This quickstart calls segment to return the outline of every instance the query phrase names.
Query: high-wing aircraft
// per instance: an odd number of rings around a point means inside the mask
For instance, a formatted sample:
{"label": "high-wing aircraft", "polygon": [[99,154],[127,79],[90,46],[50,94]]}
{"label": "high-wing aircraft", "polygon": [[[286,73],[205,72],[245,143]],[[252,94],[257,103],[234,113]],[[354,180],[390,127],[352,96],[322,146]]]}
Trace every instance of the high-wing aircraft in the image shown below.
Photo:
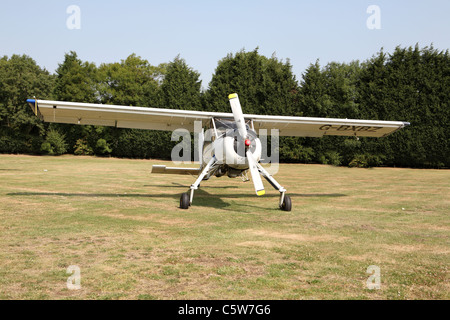
{"label": "high-wing aircraft", "polygon": [[193,202],[194,191],[198,189],[201,182],[215,176],[240,177],[248,181],[247,172],[250,171],[256,194],[260,196],[266,194],[261,176],[266,179],[271,186],[280,192],[279,208],[291,212],[292,202],[286,191],[260,163],[262,150],[261,142],[257,135],[264,129],[278,129],[279,136],[321,137],[327,135],[366,137],[384,137],[408,125],[409,122],[391,121],[341,119],[243,114],[238,95],[236,93],[228,95],[232,113],[226,113],[137,107],[28,99],[28,102],[36,116],[46,122],[108,126],[120,128],[130,128],[171,131],[181,128],[193,133],[197,123],[201,129],[199,133],[200,168],[179,168],[154,165],[151,173],[186,174],[198,176],[187,192],[182,194],[180,200],[180,208],[187,209]]}

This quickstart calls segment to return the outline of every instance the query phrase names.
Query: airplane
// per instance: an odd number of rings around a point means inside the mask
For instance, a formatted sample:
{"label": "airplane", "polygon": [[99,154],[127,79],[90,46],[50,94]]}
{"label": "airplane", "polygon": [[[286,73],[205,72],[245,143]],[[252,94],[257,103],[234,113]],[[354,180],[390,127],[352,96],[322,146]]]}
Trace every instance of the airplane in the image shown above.
{"label": "airplane", "polygon": [[279,208],[285,211],[292,211],[292,201],[286,191],[260,163],[262,151],[261,141],[257,135],[265,130],[277,129],[280,136],[322,137],[329,135],[363,137],[385,137],[408,125],[408,122],[396,121],[364,120],[284,116],[243,114],[238,94],[234,93],[228,97],[232,113],[152,108],[58,101],[31,99],[27,100],[35,115],[45,122],[108,126],[124,128],[171,131],[183,129],[193,132],[200,127],[199,138],[199,168],[181,168],[152,165],[152,173],[177,174],[189,174],[197,177],[187,192],[183,193],[180,198],[180,209],[188,209],[193,203],[194,191],[198,189],[202,181],[214,176],[219,177],[226,174],[232,178],[241,177],[244,181],[249,180],[246,173],[250,172],[256,195],[261,196],[266,193],[261,177],[280,193]]}

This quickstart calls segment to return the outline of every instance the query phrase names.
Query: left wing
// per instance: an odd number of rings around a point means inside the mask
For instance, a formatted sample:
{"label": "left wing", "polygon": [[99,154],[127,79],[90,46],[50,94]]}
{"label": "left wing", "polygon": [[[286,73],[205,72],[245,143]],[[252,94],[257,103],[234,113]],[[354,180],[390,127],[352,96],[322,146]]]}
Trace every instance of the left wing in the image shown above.
{"label": "left wing", "polygon": [[368,120],[345,119],[325,118],[302,117],[253,115],[252,118],[255,130],[260,134],[261,129],[267,130],[267,134],[270,134],[270,129],[279,129],[279,136],[321,137],[325,135],[346,136],[379,137],[384,137],[408,125],[408,122],[394,121]]}
{"label": "left wing", "polygon": [[[36,115],[46,122],[51,122],[89,125],[112,126],[120,128],[129,128],[170,131],[181,128],[194,132],[194,121],[201,121],[203,127],[207,125],[212,118],[234,118],[232,113],[225,113],[157,108],[151,108],[96,104],[28,99],[27,101]],[[259,134],[261,129],[266,129],[269,135],[271,129],[278,129],[281,136],[321,137],[325,135],[384,137],[408,125],[408,122],[395,121],[365,120],[280,116],[243,114],[243,118],[253,120],[254,128]]]}

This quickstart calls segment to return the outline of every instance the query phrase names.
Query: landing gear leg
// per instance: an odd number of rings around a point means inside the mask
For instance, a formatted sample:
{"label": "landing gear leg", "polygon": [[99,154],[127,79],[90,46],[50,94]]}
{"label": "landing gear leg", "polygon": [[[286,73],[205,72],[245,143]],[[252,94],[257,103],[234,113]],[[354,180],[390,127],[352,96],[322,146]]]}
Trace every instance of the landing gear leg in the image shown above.
{"label": "landing gear leg", "polygon": [[282,210],[287,211],[291,211],[292,207],[292,205],[291,198],[287,195],[285,195],[286,191],[286,189],[281,186],[273,177],[273,176],[268,173],[258,162],[257,166],[260,173],[272,186],[273,187],[280,192],[279,208]]}
{"label": "landing gear leg", "polygon": [[180,208],[184,209],[188,209],[188,208],[192,203],[193,202],[194,190],[197,190],[200,184],[200,183],[206,175],[207,175],[211,168],[216,162],[217,161],[215,157],[212,157],[208,164],[204,167],[202,171],[196,180],[190,187],[190,192],[182,194],[180,200]]}

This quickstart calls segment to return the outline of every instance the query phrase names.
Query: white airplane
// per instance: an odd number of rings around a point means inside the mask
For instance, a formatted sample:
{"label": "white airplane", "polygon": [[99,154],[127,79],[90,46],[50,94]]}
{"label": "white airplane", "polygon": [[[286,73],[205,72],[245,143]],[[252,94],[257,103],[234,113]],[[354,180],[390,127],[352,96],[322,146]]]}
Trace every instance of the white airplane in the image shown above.
{"label": "white airplane", "polygon": [[[122,128],[130,128],[171,131],[182,128],[194,133],[194,128],[200,124],[199,141],[200,168],[179,168],[156,165],[152,166],[152,173],[187,174],[198,175],[188,192],[182,194],[180,200],[180,208],[187,209],[193,202],[194,191],[197,190],[202,180],[206,180],[214,175],[218,177],[226,174],[230,177],[240,177],[248,181],[247,172],[250,171],[256,194],[260,196],[266,194],[261,176],[265,178],[271,186],[280,192],[279,208],[291,212],[292,202],[286,191],[260,163],[262,150],[261,142],[256,133],[264,129],[278,129],[280,136],[321,137],[327,135],[366,137],[384,137],[408,125],[408,122],[392,121],[341,119],[243,114],[238,95],[234,93],[229,95],[232,113],[225,113],[124,106],[54,101],[31,99],[27,100],[36,116],[46,122],[107,126]],[[205,128],[209,128],[205,134]]]}

